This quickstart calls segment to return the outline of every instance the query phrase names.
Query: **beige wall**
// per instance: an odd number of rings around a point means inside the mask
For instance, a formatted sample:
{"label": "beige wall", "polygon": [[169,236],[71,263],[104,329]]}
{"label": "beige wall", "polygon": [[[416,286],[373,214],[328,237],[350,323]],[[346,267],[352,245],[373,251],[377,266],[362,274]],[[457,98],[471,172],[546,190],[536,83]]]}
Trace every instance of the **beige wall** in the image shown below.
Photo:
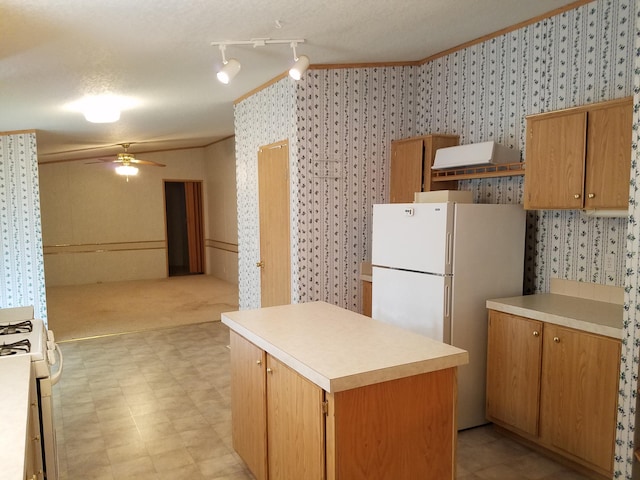
{"label": "beige wall", "polygon": [[238,284],[238,236],[236,184],[235,136],[214,144],[204,149],[205,162],[206,218],[206,241],[207,273],[232,283]]}
{"label": "beige wall", "polygon": [[[205,211],[205,231],[218,230],[217,224],[210,219],[218,217],[209,209],[217,208],[218,202],[209,202],[208,191],[223,180],[214,173],[219,170],[231,174],[224,160],[218,161],[217,154],[226,152],[222,146],[141,154],[140,158],[167,164],[165,168],[141,167],[139,175],[127,181],[110,170],[108,164],[92,163],[88,160],[39,165],[40,186],[46,285],[51,286],[167,277],[163,180],[202,180],[204,185]],[[226,230],[222,238],[237,245],[237,233],[229,234]],[[213,261],[207,261],[207,274],[218,270]],[[232,174],[228,182],[235,188],[235,161]],[[226,194],[223,199],[228,202],[231,196]],[[234,229],[230,223],[225,229]]]}

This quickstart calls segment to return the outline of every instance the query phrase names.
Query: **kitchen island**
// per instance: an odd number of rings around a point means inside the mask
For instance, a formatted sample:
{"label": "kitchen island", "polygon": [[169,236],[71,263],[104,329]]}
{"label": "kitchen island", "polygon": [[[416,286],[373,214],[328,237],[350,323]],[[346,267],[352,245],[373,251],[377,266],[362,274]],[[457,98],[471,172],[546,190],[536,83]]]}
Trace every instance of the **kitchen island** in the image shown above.
{"label": "kitchen island", "polygon": [[322,302],[307,303],[227,313],[222,314],[222,320],[231,330],[231,379],[233,442],[235,448],[257,479],[304,480],[455,479],[456,407],[456,368],[469,362],[466,351]]}

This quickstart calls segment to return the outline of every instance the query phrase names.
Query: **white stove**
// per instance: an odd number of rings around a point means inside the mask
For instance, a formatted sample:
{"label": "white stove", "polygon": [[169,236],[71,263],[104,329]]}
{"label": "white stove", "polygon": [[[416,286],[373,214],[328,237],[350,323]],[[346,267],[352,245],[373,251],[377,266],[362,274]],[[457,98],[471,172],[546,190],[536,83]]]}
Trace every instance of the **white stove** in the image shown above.
{"label": "white stove", "polygon": [[[41,468],[37,475],[37,479],[58,480],[58,462],[52,398],[52,388],[60,379],[63,368],[63,359],[61,350],[55,342],[53,332],[47,329],[44,320],[33,318],[33,307],[0,308],[0,362],[4,357],[19,355],[30,355],[34,374],[35,386],[37,390],[42,458]],[[58,363],[56,371],[51,368]]]}

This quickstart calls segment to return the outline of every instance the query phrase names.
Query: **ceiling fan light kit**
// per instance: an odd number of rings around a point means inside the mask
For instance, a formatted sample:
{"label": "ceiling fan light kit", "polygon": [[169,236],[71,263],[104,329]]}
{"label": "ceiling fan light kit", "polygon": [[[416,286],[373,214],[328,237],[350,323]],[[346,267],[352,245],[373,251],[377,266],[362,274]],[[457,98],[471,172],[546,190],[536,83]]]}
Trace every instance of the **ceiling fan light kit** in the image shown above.
{"label": "ceiling fan light kit", "polygon": [[122,164],[124,165],[117,166],[115,170],[118,175],[126,176],[128,176],[126,177],[138,175],[137,174],[139,170],[137,167],[130,165]]}
{"label": "ceiling fan light kit", "polygon": [[212,42],[211,46],[218,46],[221,51],[223,66],[217,73],[217,77],[220,82],[227,85],[238,73],[241,67],[240,62],[234,58],[227,60],[225,54],[226,46],[231,45],[250,45],[255,48],[262,47],[273,44],[289,44],[293,51],[294,64],[289,71],[289,75],[295,80],[300,80],[305,71],[309,68],[310,62],[309,58],[304,55],[296,56],[296,48],[299,43],[304,43],[304,39],[288,40],[274,40],[266,38],[258,38],[245,41],[236,41]]}

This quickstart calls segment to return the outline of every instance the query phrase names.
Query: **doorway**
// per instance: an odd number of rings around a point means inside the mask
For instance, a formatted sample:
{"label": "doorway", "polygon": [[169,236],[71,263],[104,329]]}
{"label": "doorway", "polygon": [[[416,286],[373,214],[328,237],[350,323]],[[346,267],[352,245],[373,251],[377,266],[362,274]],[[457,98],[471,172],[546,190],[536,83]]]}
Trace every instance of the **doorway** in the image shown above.
{"label": "doorway", "polygon": [[204,265],[204,242],[202,188],[202,182],[194,181],[165,181],[164,181],[168,276],[174,276],[198,274],[203,274],[205,270]]}

